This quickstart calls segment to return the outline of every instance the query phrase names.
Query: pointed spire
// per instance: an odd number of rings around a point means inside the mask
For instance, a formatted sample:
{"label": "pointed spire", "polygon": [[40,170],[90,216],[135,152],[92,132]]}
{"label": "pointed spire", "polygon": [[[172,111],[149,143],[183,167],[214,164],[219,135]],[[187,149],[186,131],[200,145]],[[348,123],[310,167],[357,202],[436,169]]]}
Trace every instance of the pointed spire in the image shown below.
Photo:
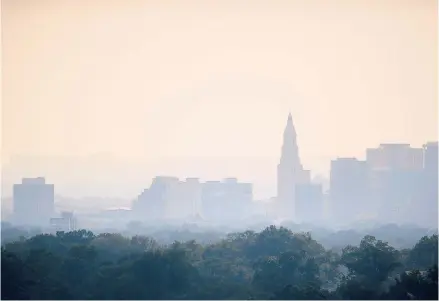
{"label": "pointed spire", "polygon": [[287,128],[289,128],[293,127],[292,115],[290,111],[289,113],[287,123]]}
{"label": "pointed spire", "polygon": [[292,115],[290,111],[289,113],[287,123],[284,130],[283,137],[283,141],[281,155],[281,160],[283,160],[283,158],[289,158],[293,161],[291,162],[298,162],[300,165],[300,160],[298,156],[298,150],[296,133],[292,118]]}
{"label": "pointed spire", "polygon": [[294,136],[296,135],[295,130],[294,124],[293,123],[291,111],[290,113],[289,111],[287,123],[285,128],[285,132],[286,132],[290,133],[287,135],[289,135],[293,134]]}

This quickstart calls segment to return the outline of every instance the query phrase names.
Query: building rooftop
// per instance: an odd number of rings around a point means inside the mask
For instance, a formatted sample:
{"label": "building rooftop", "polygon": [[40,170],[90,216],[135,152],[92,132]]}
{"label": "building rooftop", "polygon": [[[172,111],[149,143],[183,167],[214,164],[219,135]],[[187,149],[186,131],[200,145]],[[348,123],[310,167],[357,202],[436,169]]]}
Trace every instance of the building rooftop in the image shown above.
{"label": "building rooftop", "polygon": [[186,182],[199,182],[199,178],[189,177],[190,178],[186,178]]}
{"label": "building rooftop", "polygon": [[438,147],[438,141],[430,141],[432,142],[428,142],[424,144],[424,147]]}
{"label": "building rooftop", "polygon": [[224,178],[223,182],[224,181],[226,183],[236,183],[238,182],[237,178],[230,177],[228,178]]}
{"label": "building rooftop", "polygon": [[378,146],[381,148],[409,148],[412,146],[408,143],[382,143]]}
{"label": "building rooftop", "polygon": [[45,178],[43,177],[39,177],[35,178],[22,178],[22,184],[45,184]]}
{"label": "building rooftop", "polygon": [[331,161],[360,161],[357,158],[353,157],[339,157],[334,160]]}
{"label": "building rooftop", "polygon": [[107,208],[103,211],[108,211],[106,212],[111,211],[109,212],[114,211],[131,211],[132,209],[128,207],[109,207],[111,208]]}

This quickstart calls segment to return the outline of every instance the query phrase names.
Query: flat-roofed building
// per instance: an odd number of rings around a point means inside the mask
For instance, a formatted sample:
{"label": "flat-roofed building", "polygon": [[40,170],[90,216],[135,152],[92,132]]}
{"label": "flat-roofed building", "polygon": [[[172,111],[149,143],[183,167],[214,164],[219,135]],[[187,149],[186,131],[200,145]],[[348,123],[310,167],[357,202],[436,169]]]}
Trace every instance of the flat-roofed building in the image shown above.
{"label": "flat-roofed building", "polygon": [[21,184],[14,184],[13,189],[13,221],[18,224],[25,225],[46,227],[49,226],[50,220],[54,213],[54,184],[46,184],[45,178],[41,177],[37,178],[23,178]]}
{"label": "flat-roofed building", "polygon": [[330,176],[330,209],[332,217],[337,221],[351,222],[361,213],[368,196],[368,179],[366,162],[353,158],[339,158],[331,161]]}

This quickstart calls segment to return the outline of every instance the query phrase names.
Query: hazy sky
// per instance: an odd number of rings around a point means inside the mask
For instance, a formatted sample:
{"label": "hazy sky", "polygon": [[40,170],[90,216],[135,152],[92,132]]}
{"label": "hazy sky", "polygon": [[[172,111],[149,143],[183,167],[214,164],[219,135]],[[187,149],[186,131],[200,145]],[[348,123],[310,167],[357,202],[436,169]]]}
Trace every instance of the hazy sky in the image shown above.
{"label": "hazy sky", "polygon": [[[8,160],[12,155],[23,154],[54,156],[81,156],[102,152],[110,153],[122,160],[153,162],[160,157],[266,157],[273,162],[270,172],[274,176],[281,145],[282,133],[290,109],[298,136],[300,153],[304,166],[317,172],[327,172],[330,159],[337,156],[362,156],[366,147],[373,147],[382,142],[408,142],[418,146],[428,140],[437,140],[437,25],[437,1],[421,0],[269,1],[218,1],[52,0],[2,0],[3,63],[3,133],[2,160]],[[268,173],[261,167],[260,174]]]}

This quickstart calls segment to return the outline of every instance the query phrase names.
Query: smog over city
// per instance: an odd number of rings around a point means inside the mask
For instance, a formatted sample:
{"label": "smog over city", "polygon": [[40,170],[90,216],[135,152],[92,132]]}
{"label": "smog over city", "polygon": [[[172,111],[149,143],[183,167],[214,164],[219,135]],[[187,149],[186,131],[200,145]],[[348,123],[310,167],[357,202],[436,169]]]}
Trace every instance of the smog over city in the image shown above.
{"label": "smog over city", "polygon": [[2,110],[1,189],[2,299],[198,299],[275,299],[279,300],[352,299],[438,299],[438,5],[437,1],[353,0],[230,1],[172,0],[1,0],[1,72]]}

